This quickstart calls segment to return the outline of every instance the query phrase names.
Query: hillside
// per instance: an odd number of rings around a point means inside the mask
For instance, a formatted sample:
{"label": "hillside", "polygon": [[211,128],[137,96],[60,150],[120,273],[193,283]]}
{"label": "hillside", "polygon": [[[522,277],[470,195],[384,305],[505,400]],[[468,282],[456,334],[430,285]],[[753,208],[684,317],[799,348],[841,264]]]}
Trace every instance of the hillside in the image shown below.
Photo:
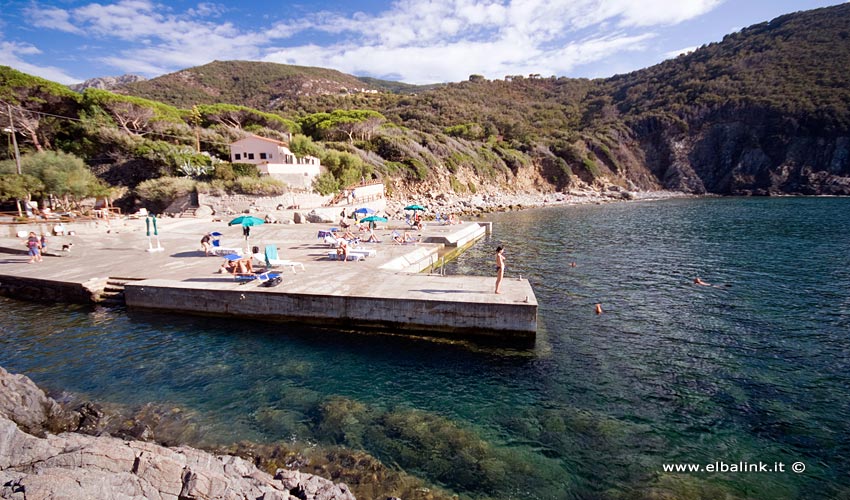
{"label": "hillside", "polygon": [[127,84],[116,88],[116,92],[139,96],[184,108],[197,104],[232,103],[259,109],[270,109],[279,101],[292,101],[300,98],[318,95],[344,95],[374,90],[372,86],[353,76],[329,69],[258,62],[236,61],[215,61],[208,64],[165,75],[149,80]]}
{"label": "hillside", "polygon": [[[54,88],[47,97],[41,95],[48,86],[17,75],[0,78],[0,95],[46,112],[53,105],[85,118],[78,132],[54,123],[40,132],[48,143],[53,133],[70,151],[80,155],[105,179],[130,186],[160,175],[173,175],[186,161],[209,161],[184,151],[194,147],[226,158],[226,144],[248,131],[275,138],[294,131],[294,152],[319,156],[330,171],[319,190],[329,193],[363,177],[382,178],[396,194],[483,193],[534,191],[606,190],[614,186],[631,191],[666,189],[695,193],[742,194],[850,194],[850,43],[850,3],[838,6],[791,14],[744,29],[690,53],[637,72],[595,80],[515,75],[492,81],[473,74],[468,81],[429,87],[418,87],[350,76],[333,70],[241,61],[217,62],[121,87],[122,96],[90,92],[72,100]],[[138,130],[113,129],[126,120],[127,107],[149,117]],[[86,140],[66,143],[74,133],[86,133]],[[19,87],[3,87],[3,82],[19,82]]]}

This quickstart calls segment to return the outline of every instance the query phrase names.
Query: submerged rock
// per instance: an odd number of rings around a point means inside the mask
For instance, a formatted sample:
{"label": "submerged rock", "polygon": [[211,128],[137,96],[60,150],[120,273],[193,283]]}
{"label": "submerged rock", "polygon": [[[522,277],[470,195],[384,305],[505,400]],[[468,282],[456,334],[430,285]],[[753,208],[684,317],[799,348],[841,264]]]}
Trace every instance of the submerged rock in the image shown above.
{"label": "submerged rock", "polygon": [[[281,470],[275,478],[244,459],[229,455],[216,455],[189,447],[168,448],[157,444],[108,436],[93,436],[70,432],[54,435],[49,431],[58,426],[80,426],[71,413],[67,412],[25,376],[11,374],[0,367],[0,458],[0,498],[62,498],[70,500],[96,498],[194,498],[310,500],[354,500],[354,496],[344,483],[337,484],[317,476]],[[84,408],[89,420],[83,427],[98,429],[103,416],[99,408],[92,405]]]}

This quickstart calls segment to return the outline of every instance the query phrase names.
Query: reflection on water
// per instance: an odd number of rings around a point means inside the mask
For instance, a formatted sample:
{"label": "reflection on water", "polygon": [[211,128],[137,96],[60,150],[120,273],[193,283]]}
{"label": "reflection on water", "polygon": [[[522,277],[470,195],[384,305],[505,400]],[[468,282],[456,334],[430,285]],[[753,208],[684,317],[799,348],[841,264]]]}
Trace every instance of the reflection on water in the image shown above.
{"label": "reflection on water", "polygon": [[[200,423],[199,444],[225,444],[246,439],[264,443],[296,439],[361,448],[385,461],[464,496],[502,498],[644,498],[667,490],[675,498],[833,498],[846,493],[849,407],[850,266],[850,201],[842,199],[721,199],[552,208],[493,216],[495,234],[446,266],[450,274],[490,275],[495,245],[506,246],[507,276],[530,279],[540,304],[541,339],[529,349],[438,342],[387,335],[361,335],[283,325],[82,308],[52,307],[2,300],[8,313],[0,323],[0,366],[27,374],[46,388],[77,392],[96,400],[138,404],[153,401],[182,408]],[[666,463],[711,463],[806,462],[805,474],[678,474],[662,472]],[[717,287],[693,286],[696,275]],[[594,314],[595,303],[603,304],[604,315]]]}

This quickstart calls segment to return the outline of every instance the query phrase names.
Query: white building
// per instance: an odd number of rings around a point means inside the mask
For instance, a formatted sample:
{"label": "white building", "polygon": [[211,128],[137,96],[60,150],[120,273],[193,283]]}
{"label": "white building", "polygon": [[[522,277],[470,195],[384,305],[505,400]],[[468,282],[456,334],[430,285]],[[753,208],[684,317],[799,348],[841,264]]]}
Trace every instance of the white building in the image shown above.
{"label": "white building", "polygon": [[230,155],[232,163],[248,163],[256,165],[259,172],[281,180],[293,187],[311,189],[313,180],[322,172],[320,160],[312,156],[296,157],[289,149],[287,143],[254,135],[247,137],[230,144]]}

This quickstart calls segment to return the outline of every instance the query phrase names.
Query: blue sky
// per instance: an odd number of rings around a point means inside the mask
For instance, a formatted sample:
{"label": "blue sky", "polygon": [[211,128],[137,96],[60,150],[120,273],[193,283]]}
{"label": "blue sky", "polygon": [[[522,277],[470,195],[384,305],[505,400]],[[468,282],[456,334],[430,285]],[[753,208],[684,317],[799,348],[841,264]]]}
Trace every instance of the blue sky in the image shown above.
{"label": "blue sky", "polygon": [[543,76],[605,77],[650,66],[684,51],[722,39],[724,35],[787,13],[843,3],[839,1],[803,0],[432,0],[290,2],[245,0],[217,2],[174,0],[0,0],[0,64],[65,84],[79,82],[89,78],[133,73],[149,78],[217,60],[252,60],[332,68],[346,73],[421,84],[466,80],[471,73],[498,80],[507,75],[539,74]]}

